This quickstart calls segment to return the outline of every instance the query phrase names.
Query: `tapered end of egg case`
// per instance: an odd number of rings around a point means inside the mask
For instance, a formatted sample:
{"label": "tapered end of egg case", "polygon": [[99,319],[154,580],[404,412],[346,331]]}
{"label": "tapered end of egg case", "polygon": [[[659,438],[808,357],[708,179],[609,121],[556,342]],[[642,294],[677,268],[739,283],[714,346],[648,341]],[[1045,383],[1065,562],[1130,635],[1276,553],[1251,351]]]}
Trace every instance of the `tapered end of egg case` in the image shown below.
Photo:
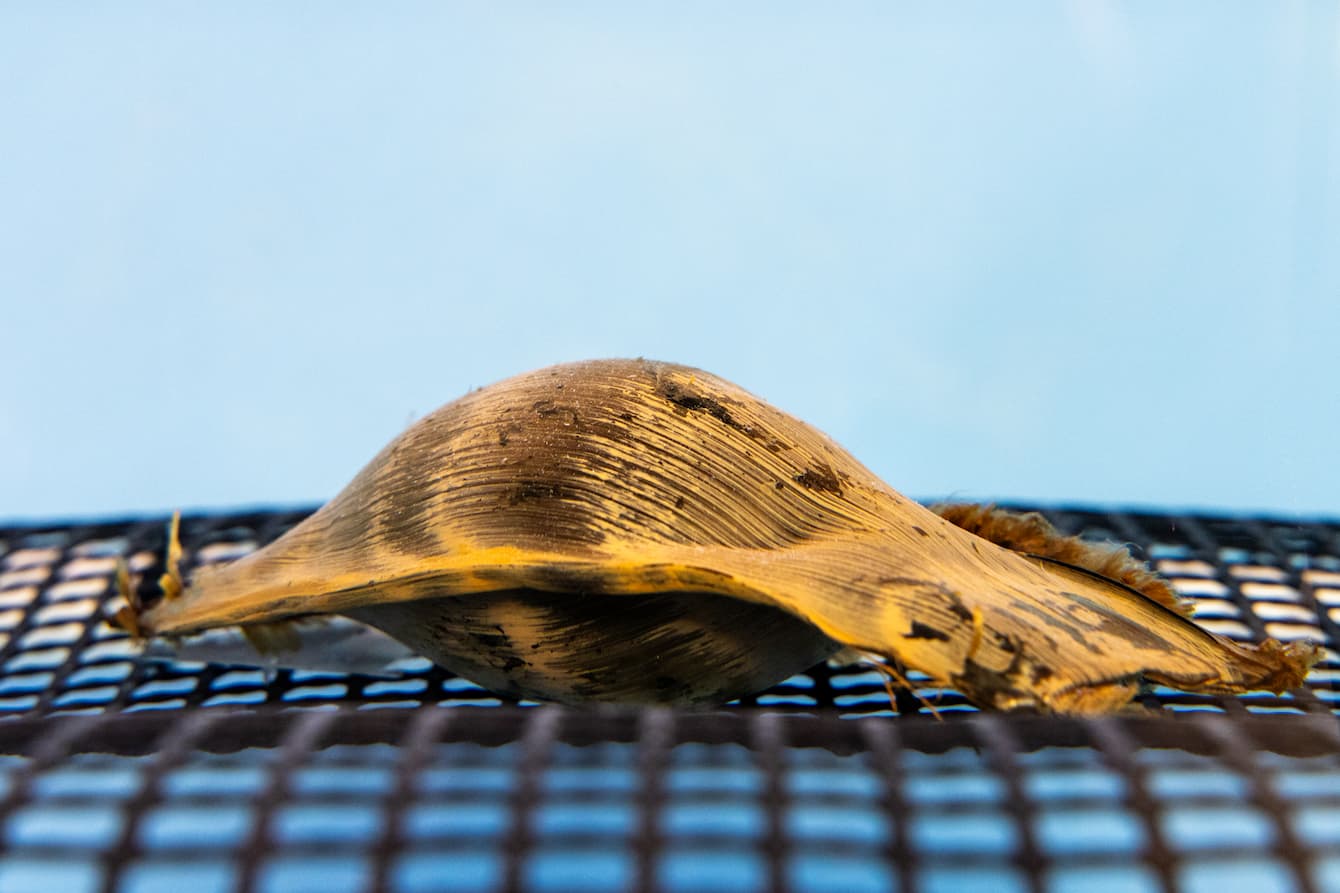
{"label": "tapered end of egg case", "polygon": [[[115,571],[117,593],[125,603],[111,618],[111,624],[137,638],[141,638],[149,634],[142,621],[144,607],[126,560],[118,557]],[[179,597],[184,588],[180,567],[183,552],[180,537],[181,512],[176,509],[168,523],[163,573],[157,581],[162,601],[169,601]]]}
{"label": "tapered end of egg case", "polygon": [[[198,615],[194,625],[201,628],[228,629],[250,647],[252,660],[259,658],[271,659],[278,655],[300,650],[303,646],[295,623],[288,620],[231,625],[212,619],[208,600],[197,599],[198,587],[188,587],[181,570],[183,551],[180,534],[181,518],[177,510],[167,525],[163,573],[157,578],[157,597],[146,603],[141,597],[138,582],[132,575],[124,559],[117,562],[116,583],[118,594],[125,603],[110,618],[110,624],[137,639],[153,638],[161,633],[173,644],[166,651],[175,654],[183,640],[174,634],[182,630],[169,623],[165,630],[161,619],[177,614]],[[228,565],[197,568],[195,576],[207,580],[213,575],[227,576]],[[192,645],[199,654],[208,656],[208,648]]]}
{"label": "tapered end of egg case", "polygon": [[1306,641],[1282,642],[1275,639],[1266,639],[1260,645],[1246,650],[1243,663],[1252,665],[1259,674],[1246,688],[1282,693],[1302,686],[1313,666],[1325,656],[1325,649],[1318,644]]}
{"label": "tapered end of egg case", "polygon": [[[1179,595],[1167,581],[1118,544],[1091,542],[1059,533],[1041,514],[1008,512],[992,505],[942,504],[930,507],[936,514],[967,531],[1039,562],[1063,582],[1078,601],[1097,593],[1123,619],[1143,614],[1142,625],[1121,630],[1114,624],[1104,624],[1103,631],[1155,654],[1166,647],[1169,659],[1152,661],[1137,677],[1120,675],[1083,681],[1053,692],[1048,707],[1061,713],[1108,713],[1130,700],[1142,680],[1184,690],[1220,694],[1238,694],[1259,689],[1279,693],[1300,687],[1313,666],[1326,654],[1321,646],[1308,641],[1283,642],[1269,638],[1257,644],[1241,643],[1210,632],[1190,621],[1195,604]],[[1005,698],[1016,695],[1005,673],[992,678],[966,673],[973,681],[959,680],[961,687],[983,684],[987,690],[976,694],[977,701],[990,703],[998,688]],[[1100,634],[1092,644],[1102,645]]]}

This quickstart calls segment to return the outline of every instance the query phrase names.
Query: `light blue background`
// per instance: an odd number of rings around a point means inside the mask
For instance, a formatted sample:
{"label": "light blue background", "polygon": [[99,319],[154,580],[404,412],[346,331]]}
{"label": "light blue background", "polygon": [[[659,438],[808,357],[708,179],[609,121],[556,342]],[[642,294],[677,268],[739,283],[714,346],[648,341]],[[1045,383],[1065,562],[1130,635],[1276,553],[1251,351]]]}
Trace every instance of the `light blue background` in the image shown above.
{"label": "light blue background", "polygon": [[0,517],[51,517],[319,501],[331,495],[408,421],[471,388],[552,361],[639,354],[699,365],[732,379],[829,432],[896,487],[913,495],[1340,513],[1340,6],[1330,2],[1216,3],[709,4],[617,4],[4,4],[0,18]]}

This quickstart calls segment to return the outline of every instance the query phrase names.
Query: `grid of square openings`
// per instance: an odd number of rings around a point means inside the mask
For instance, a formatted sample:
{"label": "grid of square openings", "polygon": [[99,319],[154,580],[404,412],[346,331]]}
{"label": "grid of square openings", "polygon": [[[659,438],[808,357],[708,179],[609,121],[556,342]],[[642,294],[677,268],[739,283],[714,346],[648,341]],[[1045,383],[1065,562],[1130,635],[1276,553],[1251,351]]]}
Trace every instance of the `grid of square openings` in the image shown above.
{"label": "grid of square openings", "polygon": [[[102,621],[113,593],[112,578],[118,556],[152,580],[161,569],[165,520],[144,519],[123,523],[0,529],[0,715],[129,711],[272,704],[300,706],[354,702],[370,709],[437,703],[499,705],[499,698],[422,660],[404,662],[394,678],[178,663],[139,662],[129,641]],[[1255,694],[1241,698],[1223,698],[1156,689],[1144,701],[1180,710],[1276,712],[1324,712],[1340,707],[1334,684],[1340,671],[1340,540],[1340,523],[1061,510],[1043,511],[1061,530],[1125,542],[1172,580],[1179,591],[1196,601],[1198,622],[1218,632],[1240,640],[1309,638],[1328,644],[1327,659],[1314,670],[1307,689],[1288,695]],[[851,716],[887,713],[890,708],[880,675],[858,669],[819,666],[742,703],[801,711],[835,707]],[[182,527],[188,565],[234,559],[270,541],[303,518],[304,512],[258,512],[246,514],[188,517]],[[958,693],[936,689],[914,675],[918,696],[900,698],[900,711],[918,711],[924,698],[944,711],[971,710]]]}
{"label": "grid of square openings", "polygon": [[937,722],[921,718],[895,723],[758,712],[700,715],[655,711],[593,713],[507,708],[409,711],[301,711],[238,719],[221,710],[102,716],[56,723],[31,717],[28,743],[0,762],[0,826],[7,855],[0,863],[0,889],[158,891],[435,890],[448,878],[453,890],[869,891],[1118,891],[1325,890],[1340,887],[1340,740],[1330,720],[1203,715],[1179,721],[1026,719],[980,715]]}

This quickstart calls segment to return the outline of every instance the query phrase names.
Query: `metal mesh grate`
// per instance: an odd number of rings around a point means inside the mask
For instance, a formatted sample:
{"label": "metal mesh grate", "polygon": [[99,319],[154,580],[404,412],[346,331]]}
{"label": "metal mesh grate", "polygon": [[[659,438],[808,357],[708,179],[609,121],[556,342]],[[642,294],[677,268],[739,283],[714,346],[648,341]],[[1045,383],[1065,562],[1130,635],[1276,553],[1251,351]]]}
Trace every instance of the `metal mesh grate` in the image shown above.
{"label": "metal mesh grate", "polygon": [[1340,739],[1330,719],[1195,715],[1173,721],[1129,718],[1088,721],[979,715],[949,719],[853,720],[757,711],[712,714],[466,707],[452,710],[259,712],[195,711],[18,721],[7,728],[3,812],[8,855],[0,864],[0,888],[53,890],[429,890],[438,889],[653,890],[1120,890],[1335,889],[1340,881]]}
{"label": "metal mesh grate", "polygon": [[[1340,727],[1334,719],[1337,655],[1333,649],[1306,688],[1280,697],[1214,698],[1154,689],[1143,698],[1147,712],[1093,721],[976,713],[953,692],[920,691],[940,700],[944,721],[916,714],[891,720],[882,682],[872,674],[821,666],[745,703],[714,712],[571,710],[513,705],[420,661],[393,679],[135,661],[127,641],[99,621],[118,554],[153,575],[163,547],[163,520],[0,531],[0,891],[205,891],[378,890],[954,891],[1340,890]],[[1340,524],[1049,510],[1061,529],[1127,541],[1199,602],[1201,622],[1229,636],[1340,639]],[[232,558],[279,535],[301,512],[186,518],[183,531],[190,561]]]}

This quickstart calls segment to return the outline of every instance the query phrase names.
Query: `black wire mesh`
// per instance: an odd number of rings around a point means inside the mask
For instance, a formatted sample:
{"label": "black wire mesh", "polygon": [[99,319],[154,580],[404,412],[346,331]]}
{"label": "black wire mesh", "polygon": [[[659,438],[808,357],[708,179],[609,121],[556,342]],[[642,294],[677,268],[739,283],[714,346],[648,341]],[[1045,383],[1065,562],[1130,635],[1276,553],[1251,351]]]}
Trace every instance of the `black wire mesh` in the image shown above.
{"label": "black wire mesh", "polygon": [[[738,705],[711,712],[571,710],[510,704],[420,661],[387,678],[137,661],[127,640],[101,622],[117,555],[154,577],[163,547],[163,520],[0,530],[0,893],[9,891],[580,890],[1012,891],[1340,890],[1340,728],[1334,719],[1337,655],[1332,649],[1305,688],[1280,696],[1208,697],[1155,689],[1128,715],[1088,721],[976,713],[955,694],[921,687],[919,695],[940,701],[941,721],[923,714],[892,718],[881,680],[872,673],[822,666]],[[1340,523],[1058,510],[1046,512],[1063,530],[1127,541],[1199,602],[1201,622],[1233,638],[1310,637],[1334,646],[1340,617]],[[186,518],[183,531],[190,561],[226,560],[268,541],[301,518],[300,512]],[[921,704],[909,696],[901,711],[915,715]]]}

